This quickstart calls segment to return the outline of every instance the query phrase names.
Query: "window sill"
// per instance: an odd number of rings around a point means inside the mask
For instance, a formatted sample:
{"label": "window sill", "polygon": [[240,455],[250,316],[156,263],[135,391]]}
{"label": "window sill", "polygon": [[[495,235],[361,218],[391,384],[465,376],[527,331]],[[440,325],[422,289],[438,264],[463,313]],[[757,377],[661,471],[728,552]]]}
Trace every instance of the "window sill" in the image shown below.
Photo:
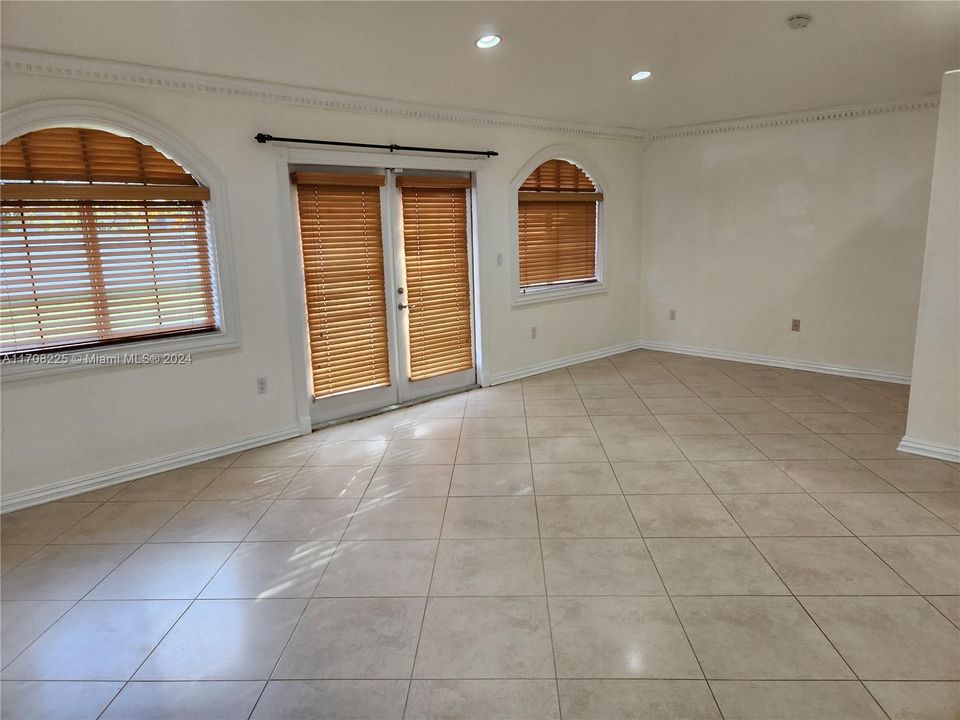
{"label": "window sill", "polygon": [[195,336],[150,340],[144,340],[101,347],[87,348],[49,352],[41,355],[30,355],[18,361],[0,363],[0,382],[5,384],[22,380],[41,378],[75,372],[163,365],[191,365],[195,355],[240,347],[239,339],[221,331]]}
{"label": "window sill", "polygon": [[586,282],[557,287],[549,287],[521,292],[518,288],[514,288],[514,295],[512,305],[515,307],[543,303],[592,295],[607,293],[607,288],[604,282]]}

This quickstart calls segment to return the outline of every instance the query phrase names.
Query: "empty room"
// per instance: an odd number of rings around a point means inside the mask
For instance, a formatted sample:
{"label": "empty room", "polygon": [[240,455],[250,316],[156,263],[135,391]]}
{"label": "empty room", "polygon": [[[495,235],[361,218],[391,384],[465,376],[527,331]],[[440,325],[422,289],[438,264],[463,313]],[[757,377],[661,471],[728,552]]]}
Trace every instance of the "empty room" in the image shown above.
{"label": "empty room", "polygon": [[430,2],[1,0],[0,34],[0,720],[960,720],[960,3],[955,0],[690,2]]}

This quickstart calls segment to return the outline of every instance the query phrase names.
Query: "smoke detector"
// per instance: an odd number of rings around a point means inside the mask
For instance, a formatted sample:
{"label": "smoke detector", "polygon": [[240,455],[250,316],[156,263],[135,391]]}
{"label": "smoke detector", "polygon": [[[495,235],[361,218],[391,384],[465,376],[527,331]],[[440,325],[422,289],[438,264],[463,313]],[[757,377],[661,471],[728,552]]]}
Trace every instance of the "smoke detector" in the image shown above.
{"label": "smoke detector", "polygon": [[789,17],[786,22],[789,28],[793,30],[799,30],[807,27],[811,21],[811,16],[804,14],[797,14]]}

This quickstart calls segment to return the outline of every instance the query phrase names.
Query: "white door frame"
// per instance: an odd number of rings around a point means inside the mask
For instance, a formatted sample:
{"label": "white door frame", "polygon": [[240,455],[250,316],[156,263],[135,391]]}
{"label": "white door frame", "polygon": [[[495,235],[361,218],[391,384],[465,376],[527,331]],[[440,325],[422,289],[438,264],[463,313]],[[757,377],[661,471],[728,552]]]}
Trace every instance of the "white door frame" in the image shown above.
{"label": "white door frame", "polygon": [[[305,147],[291,143],[272,143],[276,156],[276,169],[280,200],[280,233],[285,274],[290,280],[286,285],[291,357],[297,424],[302,434],[312,432],[311,370],[309,361],[304,272],[299,233],[299,217],[295,188],[290,181],[290,165],[305,164],[362,167],[401,167],[407,170],[443,170],[472,173],[475,183],[469,195],[470,216],[469,253],[471,274],[474,366],[478,383],[482,384],[482,372],[478,273],[476,264],[478,228],[474,202],[481,168],[486,160],[479,158],[441,157],[426,155],[320,149]],[[384,273],[390,275],[387,285],[387,305],[388,333],[397,331],[395,273]],[[343,407],[344,417],[384,406],[361,406],[351,412],[349,406]],[[391,359],[392,386],[400,379],[398,359]],[[393,247],[389,249],[391,264],[384,267],[393,267]],[[440,393],[449,388],[441,387],[434,392]],[[381,207],[391,203],[382,202]]]}

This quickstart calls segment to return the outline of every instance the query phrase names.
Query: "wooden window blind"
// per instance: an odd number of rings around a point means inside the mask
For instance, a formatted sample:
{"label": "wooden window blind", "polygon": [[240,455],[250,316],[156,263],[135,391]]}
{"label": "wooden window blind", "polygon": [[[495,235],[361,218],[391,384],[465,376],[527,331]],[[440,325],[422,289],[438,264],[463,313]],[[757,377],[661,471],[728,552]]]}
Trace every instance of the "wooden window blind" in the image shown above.
{"label": "wooden window blind", "polygon": [[56,181],[70,181],[94,183],[136,183],[148,185],[169,185],[200,186],[198,182],[175,162],[152,147],[129,137],[119,136],[108,132],[84,128],[51,128],[24,134],[3,145],[0,151],[0,163],[3,180]]}
{"label": "wooden window blind", "polygon": [[210,193],[180,166],[150,146],[102,131],[76,128],[55,128],[27,133],[0,147],[0,353],[10,355],[107,344],[137,339],[213,330],[217,327],[216,292],[205,205]]}
{"label": "wooden window blind", "polygon": [[597,192],[596,186],[586,173],[578,166],[570,162],[558,159],[553,159],[545,162],[532,172],[524,182],[520,191],[576,192]]}
{"label": "wooden window blind", "polygon": [[469,265],[467,231],[467,191],[471,183],[469,178],[404,176],[396,180],[401,189],[403,217],[403,248],[406,270],[411,380],[420,380],[473,368]]}
{"label": "wooden window blind", "polygon": [[597,228],[597,208],[603,197],[587,174],[575,164],[554,158],[542,164],[523,182],[518,195],[518,216],[520,281],[521,288],[559,283],[596,280]]}
{"label": "wooden window blind", "polygon": [[381,220],[380,188],[384,183],[384,176],[297,172],[292,175],[297,191],[305,280],[309,342],[314,397],[324,397],[354,390],[390,384]]}

